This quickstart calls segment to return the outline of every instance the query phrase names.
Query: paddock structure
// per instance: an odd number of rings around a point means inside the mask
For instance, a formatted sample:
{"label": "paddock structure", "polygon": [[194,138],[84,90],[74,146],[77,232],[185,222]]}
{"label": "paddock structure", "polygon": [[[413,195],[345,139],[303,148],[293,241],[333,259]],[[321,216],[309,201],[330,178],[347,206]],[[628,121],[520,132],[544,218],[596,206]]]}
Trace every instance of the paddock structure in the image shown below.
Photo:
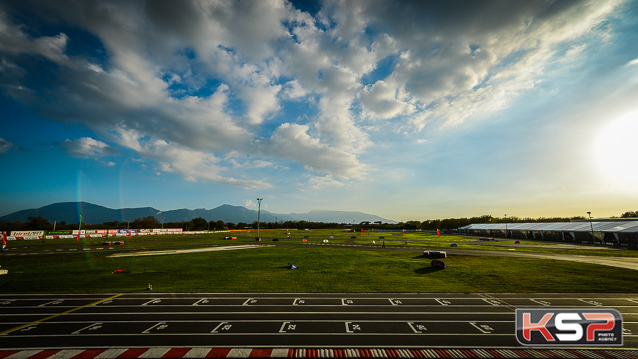
{"label": "paddock structure", "polygon": [[607,220],[577,221],[571,222],[543,222],[521,223],[501,223],[473,224],[459,228],[458,233],[466,235],[497,237],[507,237],[512,238],[578,242],[620,246],[638,246],[638,219],[626,220],[617,220],[611,219]]}

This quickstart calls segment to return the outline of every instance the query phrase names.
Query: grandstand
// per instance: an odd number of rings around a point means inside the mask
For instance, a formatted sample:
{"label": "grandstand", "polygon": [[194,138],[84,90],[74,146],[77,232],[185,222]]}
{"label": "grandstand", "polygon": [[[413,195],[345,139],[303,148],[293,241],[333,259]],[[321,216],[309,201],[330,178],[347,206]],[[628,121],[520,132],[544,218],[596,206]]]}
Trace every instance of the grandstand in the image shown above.
{"label": "grandstand", "polygon": [[590,221],[556,222],[516,223],[501,223],[473,224],[459,228],[459,233],[467,235],[498,237],[506,237],[526,239],[555,240],[622,246],[638,246],[638,218],[630,219],[599,219]]}

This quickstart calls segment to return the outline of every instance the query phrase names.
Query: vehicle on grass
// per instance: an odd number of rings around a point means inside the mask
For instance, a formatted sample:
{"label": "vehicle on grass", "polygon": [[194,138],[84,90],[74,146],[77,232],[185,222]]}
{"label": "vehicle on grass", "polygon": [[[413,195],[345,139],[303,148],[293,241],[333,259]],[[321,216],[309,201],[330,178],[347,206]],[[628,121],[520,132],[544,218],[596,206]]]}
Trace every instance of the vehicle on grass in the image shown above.
{"label": "vehicle on grass", "polygon": [[447,258],[447,255],[445,251],[435,251],[425,250],[423,253],[425,257],[430,258]]}
{"label": "vehicle on grass", "polygon": [[103,242],[103,245],[124,245],[124,241],[105,241],[107,242]]}

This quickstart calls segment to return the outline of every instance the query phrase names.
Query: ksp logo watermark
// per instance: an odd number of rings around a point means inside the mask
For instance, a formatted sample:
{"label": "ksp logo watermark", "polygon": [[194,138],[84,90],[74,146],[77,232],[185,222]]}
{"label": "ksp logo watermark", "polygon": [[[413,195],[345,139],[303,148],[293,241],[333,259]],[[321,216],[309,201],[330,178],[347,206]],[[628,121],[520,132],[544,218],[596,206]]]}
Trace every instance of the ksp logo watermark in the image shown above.
{"label": "ksp logo watermark", "polygon": [[550,346],[621,346],[623,340],[622,336],[623,332],[622,316],[619,312],[613,309],[516,309],[516,336],[519,343],[523,345]]}

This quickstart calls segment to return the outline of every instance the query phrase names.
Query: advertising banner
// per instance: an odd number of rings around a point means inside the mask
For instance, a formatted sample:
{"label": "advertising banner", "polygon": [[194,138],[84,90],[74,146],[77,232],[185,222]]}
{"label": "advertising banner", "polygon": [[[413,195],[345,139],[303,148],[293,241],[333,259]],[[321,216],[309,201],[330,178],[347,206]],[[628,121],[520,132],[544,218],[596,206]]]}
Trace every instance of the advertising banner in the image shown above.
{"label": "advertising banner", "polygon": [[72,231],[70,230],[60,230],[56,231],[48,231],[47,234],[50,235],[71,235],[72,233]]}
{"label": "advertising banner", "polygon": [[16,237],[33,237],[44,236],[44,231],[11,231],[11,235],[9,236]]}

